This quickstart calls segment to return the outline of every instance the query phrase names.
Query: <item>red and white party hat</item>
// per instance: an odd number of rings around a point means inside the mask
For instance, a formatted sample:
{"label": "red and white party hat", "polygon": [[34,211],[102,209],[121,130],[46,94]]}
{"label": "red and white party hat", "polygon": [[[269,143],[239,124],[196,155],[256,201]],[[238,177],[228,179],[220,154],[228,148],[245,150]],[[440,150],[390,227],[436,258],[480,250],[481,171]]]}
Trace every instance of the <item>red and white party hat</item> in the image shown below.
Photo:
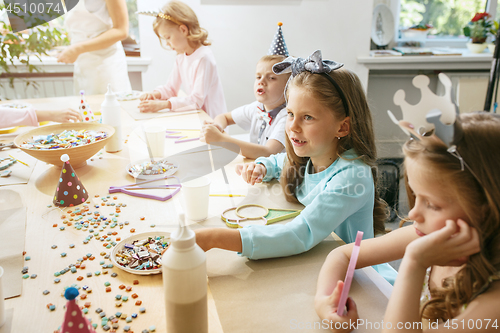
{"label": "red and white party hat", "polygon": [[85,100],[84,94],[84,90],[80,90],[81,100],[79,108],[79,111],[81,115],[83,123],[84,122],[88,122],[95,121],[96,119],[90,107]]}
{"label": "red and white party hat", "polygon": [[61,156],[61,160],[64,162],[54,197],[53,202],[55,206],[60,206],[65,207],[76,206],[85,202],[88,197],[88,193],[76,174],[74,170],[69,162],[69,156],[65,154]]}
{"label": "red and white party hat", "polygon": [[80,308],[76,303],[76,298],[79,293],[77,289],[73,287],[68,287],[65,291],[64,295],[67,300],[65,317],[63,323],[61,327],[60,333],[95,333],[95,331],[88,319],[84,317]]}

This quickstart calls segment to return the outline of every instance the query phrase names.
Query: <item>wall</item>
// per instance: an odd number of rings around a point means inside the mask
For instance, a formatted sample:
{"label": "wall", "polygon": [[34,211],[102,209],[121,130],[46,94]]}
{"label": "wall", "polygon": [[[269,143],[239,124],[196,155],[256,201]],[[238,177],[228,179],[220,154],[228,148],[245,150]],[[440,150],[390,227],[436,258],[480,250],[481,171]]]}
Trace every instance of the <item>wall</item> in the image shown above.
{"label": "wall", "polygon": [[[256,63],[260,57],[266,54],[276,31],[278,21],[283,22],[283,32],[290,53],[294,56],[306,57],[317,49],[321,49],[325,58],[345,63],[346,67],[356,72],[366,88],[368,80],[368,71],[365,66],[356,63],[357,55],[367,55],[369,51],[371,22],[373,0],[344,1],[340,0],[186,0],[185,2],[197,13],[201,26],[208,30],[223,85],[228,109],[232,110],[236,107],[253,101],[253,82]],[[173,52],[162,49],[151,27],[154,18],[140,15],[139,20],[142,56],[151,57],[152,61],[148,71],[143,74],[143,90],[151,90],[156,86],[165,82],[172,68],[175,56]],[[138,0],[138,11],[155,10],[164,4],[166,0]]]}

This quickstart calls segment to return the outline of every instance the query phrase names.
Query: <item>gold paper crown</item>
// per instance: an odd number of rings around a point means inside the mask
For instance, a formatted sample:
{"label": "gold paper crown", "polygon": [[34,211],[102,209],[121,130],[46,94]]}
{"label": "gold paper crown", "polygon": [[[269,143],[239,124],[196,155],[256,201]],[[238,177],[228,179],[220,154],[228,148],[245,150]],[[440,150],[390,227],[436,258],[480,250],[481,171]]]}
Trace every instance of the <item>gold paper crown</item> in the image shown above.
{"label": "gold paper crown", "polygon": [[137,14],[140,14],[150,16],[164,18],[162,19],[168,20],[180,26],[182,23],[169,15],[163,14],[165,13],[149,11],[144,11],[146,12],[137,12]]}

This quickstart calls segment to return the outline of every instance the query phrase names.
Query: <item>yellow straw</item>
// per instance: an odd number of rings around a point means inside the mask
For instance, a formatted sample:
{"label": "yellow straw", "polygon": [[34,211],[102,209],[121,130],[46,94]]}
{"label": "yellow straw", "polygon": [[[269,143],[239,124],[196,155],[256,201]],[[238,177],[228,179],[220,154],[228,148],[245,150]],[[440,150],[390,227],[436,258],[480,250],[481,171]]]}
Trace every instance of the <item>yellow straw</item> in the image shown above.
{"label": "yellow straw", "polygon": [[230,194],[211,194],[208,196],[221,197],[243,197],[246,195]]}
{"label": "yellow straw", "polygon": [[29,165],[27,163],[23,162],[16,158],[11,155],[8,156],[14,159],[22,164],[23,164],[29,167]]}

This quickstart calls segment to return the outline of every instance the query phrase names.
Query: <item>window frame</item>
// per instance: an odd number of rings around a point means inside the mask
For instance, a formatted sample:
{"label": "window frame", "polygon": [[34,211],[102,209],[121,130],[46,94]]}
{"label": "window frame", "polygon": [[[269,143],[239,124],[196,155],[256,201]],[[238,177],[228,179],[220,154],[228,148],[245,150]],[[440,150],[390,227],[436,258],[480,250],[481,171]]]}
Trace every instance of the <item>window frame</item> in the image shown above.
{"label": "window frame", "polygon": [[[431,39],[427,38],[425,42],[425,47],[439,47],[462,48],[466,48],[466,44],[468,41],[468,37],[462,38],[456,37],[454,38],[443,38]],[[399,24],[401,8],[401,1],[397,0],[397,14],[395,18],[395,35],[394,42],[397,44],[404,41],[399,37]],[[485,12],[493,13],[492,17],[496,18],[496,13],[499,0],[487,0],[486,5]]]}

